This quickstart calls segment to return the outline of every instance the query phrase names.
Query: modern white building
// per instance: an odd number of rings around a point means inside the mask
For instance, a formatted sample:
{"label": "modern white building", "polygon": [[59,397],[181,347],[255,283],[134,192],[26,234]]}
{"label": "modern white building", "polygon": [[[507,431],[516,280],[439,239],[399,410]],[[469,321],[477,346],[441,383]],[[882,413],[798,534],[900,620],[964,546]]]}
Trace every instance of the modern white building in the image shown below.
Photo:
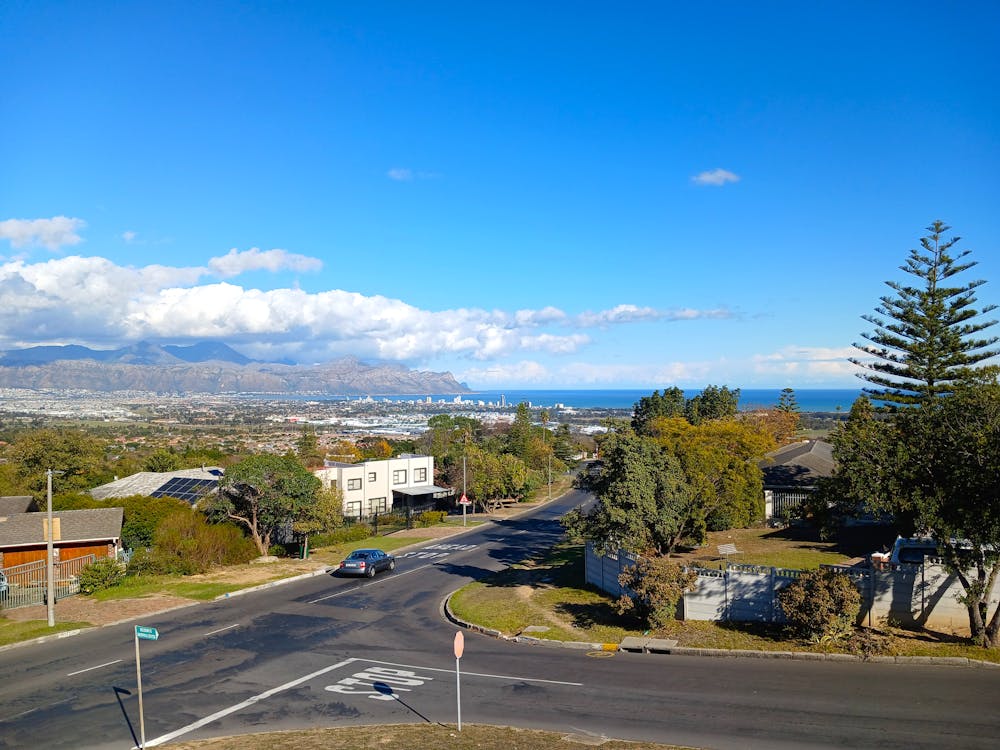
{"label": "modern white building", "polygon": [[434,461],[432,455],[402,454],[395,458],[358,463],[326,462],[324,468],[313,471],[326,488],[333,486],[341,489],[343,496],[343,512],[346,517],[365,518],[395,510],[421,508],[432,505],[438,500],[449,498],[454,494],[452,489],[434,486]]}

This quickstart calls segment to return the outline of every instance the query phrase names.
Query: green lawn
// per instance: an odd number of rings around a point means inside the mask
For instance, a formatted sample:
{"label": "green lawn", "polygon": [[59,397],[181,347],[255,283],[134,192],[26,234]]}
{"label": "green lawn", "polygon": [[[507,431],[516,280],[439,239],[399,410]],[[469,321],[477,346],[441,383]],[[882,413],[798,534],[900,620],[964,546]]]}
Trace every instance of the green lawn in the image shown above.
{"label": "green lawn", "polygon": [[57,622],[54,627],[49,627],[46,621],[33,620],[27,621],[14,621],[0,618],[0,647],[22,641],[83,628],[90,627],[90,623],[84,622]]}

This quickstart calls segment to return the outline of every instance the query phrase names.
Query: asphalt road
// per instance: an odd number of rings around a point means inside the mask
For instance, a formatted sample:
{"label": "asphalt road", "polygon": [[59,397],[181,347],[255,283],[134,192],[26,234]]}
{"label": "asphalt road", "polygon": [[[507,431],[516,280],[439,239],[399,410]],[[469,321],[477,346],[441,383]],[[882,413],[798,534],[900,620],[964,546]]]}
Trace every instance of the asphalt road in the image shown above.
{"label": "asphalt road", "polygon": [[[147,747],[179,740],[291,728],[430,721],[456,723],[455,627],[440,617],[443,597],[473,579],[517,561],[560,536],[557,516],[586,497],[572,493],[527,516],[482,528],[406,553],[394,573],[361,580],[320,576],[213,603],[179,609],[138,623],[158,628],[160,639],[141,643],[144,714]],[[597,653],[509,643],[467,632],[460,672],[463,722],[502,724],[564,732],[712,748],[994,748],[1000,735],[1000,669]],[[126,749],[135,746],[140,735],[132,623],[0,653],[0,747]]]}

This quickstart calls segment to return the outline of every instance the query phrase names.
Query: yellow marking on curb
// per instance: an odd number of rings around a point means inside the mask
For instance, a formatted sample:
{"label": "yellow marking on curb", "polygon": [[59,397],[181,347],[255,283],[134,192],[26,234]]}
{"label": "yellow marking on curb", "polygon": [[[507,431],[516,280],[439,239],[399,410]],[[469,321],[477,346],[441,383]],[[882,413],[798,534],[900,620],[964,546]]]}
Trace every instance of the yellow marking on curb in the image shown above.
{"label": "yellow marking on curb", "polygon": [[618,652],[620,649],[619,644],[611,643],[605,643],[601,645],[603,651],[607,651]]}

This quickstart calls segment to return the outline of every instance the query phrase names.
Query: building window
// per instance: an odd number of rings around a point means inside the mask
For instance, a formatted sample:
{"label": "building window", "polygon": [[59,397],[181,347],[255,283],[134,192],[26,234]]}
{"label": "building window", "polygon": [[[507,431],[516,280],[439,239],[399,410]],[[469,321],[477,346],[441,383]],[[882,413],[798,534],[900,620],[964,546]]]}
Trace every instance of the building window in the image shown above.
{"label": "building window", "polygon": [[407,474],[406,470],[394,470],[393,473],[393,485],[405,485],[407,480]]}
{"label": "building window", "polygon": [[371,482],[376,482],[377,480],[377,476],[376,472],[369,472],[368,475],[368,481]]}
{"label": "building window", "polygon": [[362,487],[362,481],[359,477],[354,479],[347,479],[347,490],[360,490]]}
{"label": "building window", "polygon": [[414,482],[427,482],[427,472],[426,468],[416,468],[414,471]]}
{"label": "building window", "polygon": [[373,512],[378,513],[385,513],[387,510],[387,497],[379,497],[371,499],[372,508]]}
{"label": "building window", "polygon": [[345,515],[349,517],[360,518],[361,516],[361,501],[353,501],[345,504],[347,509]]}

